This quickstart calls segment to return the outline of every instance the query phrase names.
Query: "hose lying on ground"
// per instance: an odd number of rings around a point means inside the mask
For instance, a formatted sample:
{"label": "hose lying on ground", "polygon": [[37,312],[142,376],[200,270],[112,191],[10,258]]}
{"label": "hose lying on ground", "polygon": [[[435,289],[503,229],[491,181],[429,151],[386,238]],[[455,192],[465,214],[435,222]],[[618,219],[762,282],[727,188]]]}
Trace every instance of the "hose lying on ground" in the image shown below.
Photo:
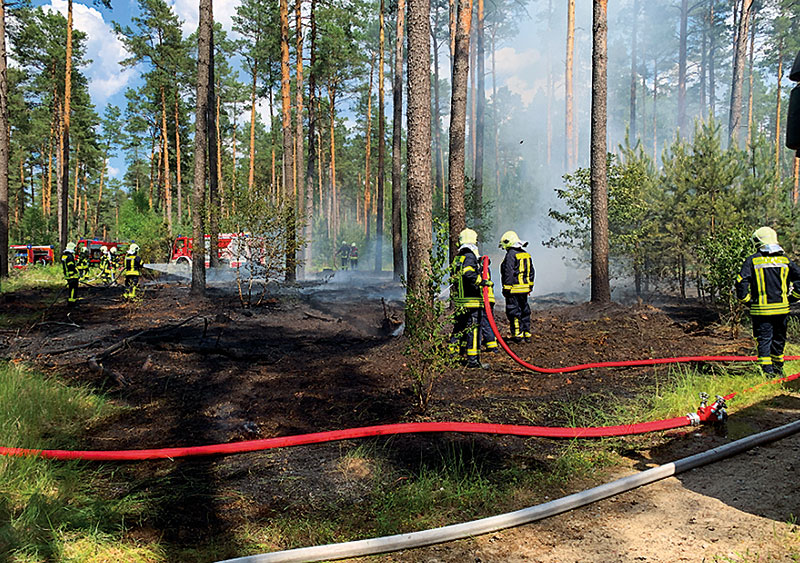
{"label": "hose lying on ground", "polygon": [[282,563],[320,561],[364,556],[426,546],[471,537],[533,522],[578,508],[659,480],[729,457],[765,443],[783,438],[800,431],[800,420],[789,424],[735,441],[716,448],[629,476],[577,493],[539,505],[474,521],[421,531],[356,541],[302,548],[230,559],[219,563]]}

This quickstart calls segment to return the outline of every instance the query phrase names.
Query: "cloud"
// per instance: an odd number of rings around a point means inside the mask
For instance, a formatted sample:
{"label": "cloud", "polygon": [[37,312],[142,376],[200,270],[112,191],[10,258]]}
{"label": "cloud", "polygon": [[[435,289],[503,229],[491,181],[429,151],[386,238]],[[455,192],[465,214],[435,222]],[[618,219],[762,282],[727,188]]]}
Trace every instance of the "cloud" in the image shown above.
{"label": "cloud", "polygon": [[[98,10],[76,2],[73,6],[74,28],[87,34],[86,55],[92,62],[83,70],[89,81],[89,91],[93,101],[99,105],[103,104],[112,96],[123,90],[136,74],[137,70],[130,68],[123,69],[118,63],[130,55],[116,36],[111,28],[104,20],[102,15]],[[67,11],[67,0],[51,0],[51,4],[43,8],[58,11],[66,17]]]}

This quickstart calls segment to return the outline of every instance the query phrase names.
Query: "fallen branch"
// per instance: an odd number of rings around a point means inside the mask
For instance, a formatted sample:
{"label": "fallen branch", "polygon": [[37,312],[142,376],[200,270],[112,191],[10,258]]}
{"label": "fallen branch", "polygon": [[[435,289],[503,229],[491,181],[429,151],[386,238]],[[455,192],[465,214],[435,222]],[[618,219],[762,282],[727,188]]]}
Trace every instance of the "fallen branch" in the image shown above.
{"label": "fallen branch", "polygon": [[117,383],[118,386],[123,387],[129,385],[129,381],[124,376],[113,370],[106,368],[99,363],[93,356],[87,362],[89,367],[92,372],[100,374],[113,380]]}
{"label": "fallen branch", "polygon": [[43,321],[37,323],[33,325],[33,327],[46,325],[50,325],[70,327],[82,329],[83,327],[75,323],[71,323],[55,321]]}
{"label": "fallen branch", "polygon": [[139,338],[149,333],[165,332],[167,331],[176,329],[186,324],[192,320],[198,317],[198,314],[191,316],[175,325],[172,325],[147,329],[138,332],[133,335],[122,340],[105,349],[95,356],[99,360],[105,359]]}
{"label": "fallen branch", "polygon": [[332,318],[314,314],[309,312],[305,312],[303,313],[306,318],[310,318],[320,320],[326,322],[339,322],[342,320],[340,319]]}

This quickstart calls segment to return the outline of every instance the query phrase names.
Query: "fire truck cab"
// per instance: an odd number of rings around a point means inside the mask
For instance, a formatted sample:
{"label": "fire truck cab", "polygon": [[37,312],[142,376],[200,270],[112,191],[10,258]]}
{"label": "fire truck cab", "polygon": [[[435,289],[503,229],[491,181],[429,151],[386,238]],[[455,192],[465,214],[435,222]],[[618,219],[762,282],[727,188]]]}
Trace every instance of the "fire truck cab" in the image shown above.
{"label": "fire truck cab", "polygon": [[10,245],[10,258],[13,268],[20,269],[24,269],[31,265],[48,265],[54,263],[54,252],[52,246],[34,245]]}

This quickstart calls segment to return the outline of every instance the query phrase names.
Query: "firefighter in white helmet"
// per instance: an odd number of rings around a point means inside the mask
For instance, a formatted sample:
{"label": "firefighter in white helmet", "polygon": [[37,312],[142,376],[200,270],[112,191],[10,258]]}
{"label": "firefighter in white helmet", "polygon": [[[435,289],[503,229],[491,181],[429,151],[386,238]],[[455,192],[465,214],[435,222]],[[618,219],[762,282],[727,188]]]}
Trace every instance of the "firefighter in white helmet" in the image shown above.
{"label": "firefighter in white helmet", "polygon": [[100,271],[101,280],[107,285],[111,284],[114,278],[114,266],[112,257],[107,246],[101,246]]}
{"label": "firefighter in white helmet", "polygon": [[506,250],[506,255],[501,265],[502,292],[506,302],[506,315],[509,321],[511,332],[511,340],[517,342],[521,341],[529,342],[531,337],[530,324],[531,311],[528,298],[533,289],[535,272],[531,255],[524,250],[529,242],[521,240],[515,231],[507,231],[501,237],[499,248]]}
{"label": "firefighter in white helmet", "polygon": [[800,268],[786,256],[778,242],[777,233],[771,228],[766,226],[758,229],[752,234],[752,240],[758,251],[747,258],[742,266],[735,285],[737,296],[742,303],[749,304],[754,336],[757,341],[758,363],[765,375],[782,374],[790,302],[800,301]]}
{"label": "firefighter in white helmet", "polygon": [[126,289],[123,296],[128,299],[134,299],[139,285],[139,281],[143,264],[141,259],[138,255],[139,247],[136,243],[131,243],[127,251],[124,261],[124,265],[125,285]]}
{"label": "firefighter in white helmet", "polygon": [[61,256],[61,260],[63,272],[67,284],[68,306],[74,306],[77,301],[77,292],[80,274],[77,265],[77,261],[75,255],[76,244],[73,242],[68,242]]}
{"label": "firefighter in white helmet", "polygon": [[[454,321],[452,342],[454,346],[458,343],[458,349],[466,355],[466,367],[487,369],[489,365],[480,362],[480,329],[483,310],[482,293],[482,281],[480,273],[479,252],[477,245],[477,233],[471,229],[463,229],[459,235],[459,248],[451,267],[451,299],[456,309]],[[488,280],[485,285],[492,284]]]}

